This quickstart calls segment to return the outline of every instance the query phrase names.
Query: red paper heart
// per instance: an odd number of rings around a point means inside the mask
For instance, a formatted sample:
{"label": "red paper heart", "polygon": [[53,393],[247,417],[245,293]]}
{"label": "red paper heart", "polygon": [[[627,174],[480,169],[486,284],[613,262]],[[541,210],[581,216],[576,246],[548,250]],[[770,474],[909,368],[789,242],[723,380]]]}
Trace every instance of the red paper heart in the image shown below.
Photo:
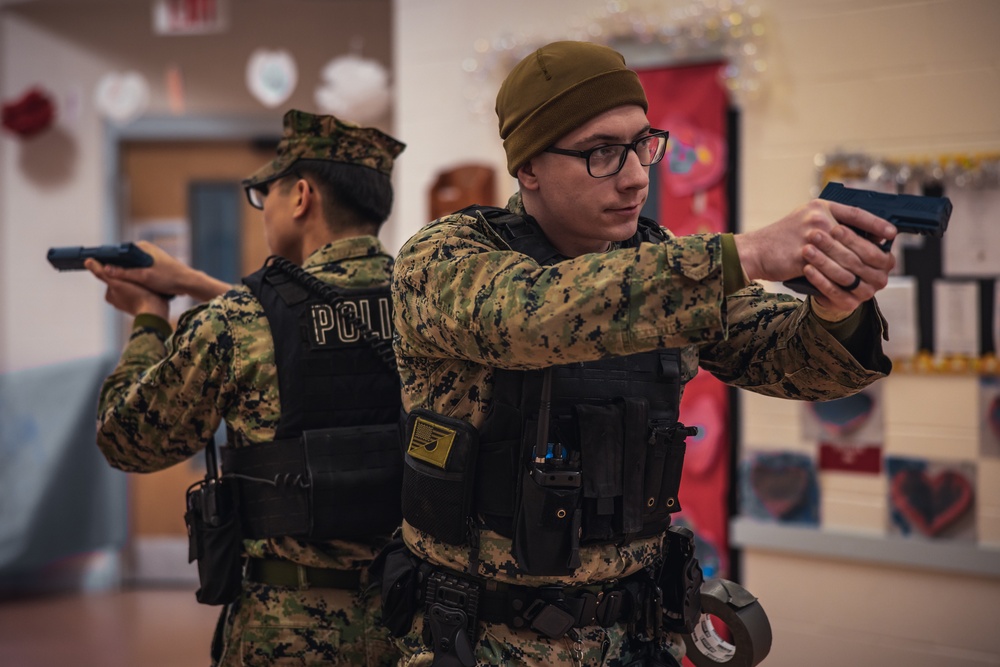
{"label": "red paper heart", "polygon": [[892,503],[912,525],[925,535],[934,536],[938,534],[962,516],[970,507],[973,496],[971,484],[965,476],[953,470],[946,470],[932,477],[923,471],[910,469],[897,472],[892,478],[890,495]]}
{"label": "red paper heart", "polygon": [[758,462],[753,463],[750,475],[751,485],[759,500],[771,516],[777,519],[783,518],[794,512],[804,501],[809,484],[809,472],[801,466]]}
{"label": "red paper heart", "polygon": [[30,137],[38,134],[50,126],[54,118],[54,107],[49,97],[41,89],[33,88],[18,100],[2,106],[2,123],[5,128],[23,137]]}

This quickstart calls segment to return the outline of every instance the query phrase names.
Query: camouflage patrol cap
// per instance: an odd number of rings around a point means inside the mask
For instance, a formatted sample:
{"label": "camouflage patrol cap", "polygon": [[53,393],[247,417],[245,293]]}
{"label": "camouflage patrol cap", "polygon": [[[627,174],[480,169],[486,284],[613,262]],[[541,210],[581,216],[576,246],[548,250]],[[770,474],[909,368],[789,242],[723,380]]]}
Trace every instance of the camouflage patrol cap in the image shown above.
{"label": "camouflage patrol cap", "polygon": [[615,107],[626,105],[639,105],[647,112],[648,106],[646,96],[636,73],[626,67],[624,57],[614,49],[594,43],[574,41],[558,41],[539,48],[520,61],[502,83],[496,99],[496,110],[509,173],[513,176],[524,163],[591,119]]}
{"label": "camouflage patrol cap", "polygon": [[293,109],[285,113],[283,120],[283,138],[278,142],[276,158],[242,182],[244,187],[250,187],[273,180],[287,173],[297,160],[323,160],[357,165],[371,168],[390,177],[394,158],[405,148],[405,144],[374,128],[362,127],[329,115],[317,115]]}

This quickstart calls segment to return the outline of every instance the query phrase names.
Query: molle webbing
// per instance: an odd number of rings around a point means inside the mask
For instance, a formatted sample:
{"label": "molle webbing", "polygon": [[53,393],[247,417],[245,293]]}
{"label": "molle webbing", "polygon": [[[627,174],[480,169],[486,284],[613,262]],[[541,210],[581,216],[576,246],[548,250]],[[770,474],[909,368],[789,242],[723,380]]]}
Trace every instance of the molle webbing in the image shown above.
{"label": "molle webbing", "polygon": [[235,479],[239,490],[240,514],[245,538],[255,539],[288,536],[314,540],[390,535],[401,520],[399,490],[402,484],[398,426],[394,424],[346,427],[307,431],[299,438],[223,449],[224,475]]}
{"label": "molle webbing", "polygon": [[[615,541],[662,531],[670,524],[669,514],[679,509],[676,493],[684,447],[683,436],[676,435],[681,386],[679,349],[669,349],[552,367],[549,435],[558,452],[571,451],[580,458],[583,519],[581,542]],[[478,463],[475,507],[492,529],[509,536],[514,533],[512,522],[517,511],[518,490],[524,487],[525,462],[530,460],[538,439],[537,426],[541,400],[542,372],[496,370],[492,412],[482,429]],[[516,251],[528,255],[544,267],[567,260],[553,246],[535,220],[501,208],[473,206],[462,211],[469,216],[481,216]],[[618,244],[618,248],[637,247],[643,242],[660,243],[667,234],[655,221],[640,217],[634,237]]]}

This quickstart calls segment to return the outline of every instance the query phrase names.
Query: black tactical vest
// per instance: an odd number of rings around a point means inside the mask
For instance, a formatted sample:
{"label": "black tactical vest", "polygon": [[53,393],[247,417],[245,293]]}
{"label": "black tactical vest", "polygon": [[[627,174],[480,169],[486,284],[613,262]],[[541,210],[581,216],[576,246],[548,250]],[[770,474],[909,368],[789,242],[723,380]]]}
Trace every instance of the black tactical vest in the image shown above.
{"label": "black tactical vest", "polygon": [[237,476],[240,509],[245,538],[290,536],[313,540],[389,535],[400,523],[401,466],[398,421],[401,402],[398,376],[371,344],[375,341],[390,341],[393,333],[389,287],[358,290],[336,289],[342,303],[335,307],[270,262],[243,280],[264,307],[274,345],[281,411],[275,442],[225,448],[224,474]]}
{"label": "black tactical vest", "polygon": [[[541,575],[569,574],[579,565],[578,547],[585,544],[618,543],[663,532],[670,525],[670,514],[681,509],[677,498],[687,430],[678,422],[681,382],[679,349],[667,349],[525,372],[497,369],[492,409],[478,436],[471,514],[481,516],[489,528],[513,540],[513,554],[526,573]],[[476,217],[478,211],[512,248],[547,266],[564,260],[547,239],[535,222],[499,208],[471,207],[463,212]],[[475,541],[475,535],[435,534],[434,523],[404,505],[404,517],[412,524],[447,542]],[[625,245],[663,239],[663,232],[655,222],[640,218],[639,230]],[[406,438],[412,452],[412,436]]]}

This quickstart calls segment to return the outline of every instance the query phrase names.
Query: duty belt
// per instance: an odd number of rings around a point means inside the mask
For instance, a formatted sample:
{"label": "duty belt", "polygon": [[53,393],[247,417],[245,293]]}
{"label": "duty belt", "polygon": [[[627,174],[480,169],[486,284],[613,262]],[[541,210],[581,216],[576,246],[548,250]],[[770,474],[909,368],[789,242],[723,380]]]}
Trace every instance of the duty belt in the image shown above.
{"label": "duty belt", "polygon": [[304,590],[311,588],[330,588],[356,590],[360,587],[361,570],[340,570],[302,566],[290,561],[268,559],[250,558],[247,564],[245,576],[247,581],[274,586]]}
{"label": "duty belt", "polygon": [[428,608],[437,603],[456,608],[463,608],[469,618],[488,623],[502,623],[515,630],[528,628],[554,639],[562,637],[573,629],[598,625],[606,628],[621,622],[632,622],[638,619],[647,601],[655,600],[658,608],[659,599],[651,582],[645,572],[640,572],[623,579],[601,585],[579,586],[550,586],[534,587],[506,584],[492,580],[474,579],[436,567],[425,581],[424,599]]}

